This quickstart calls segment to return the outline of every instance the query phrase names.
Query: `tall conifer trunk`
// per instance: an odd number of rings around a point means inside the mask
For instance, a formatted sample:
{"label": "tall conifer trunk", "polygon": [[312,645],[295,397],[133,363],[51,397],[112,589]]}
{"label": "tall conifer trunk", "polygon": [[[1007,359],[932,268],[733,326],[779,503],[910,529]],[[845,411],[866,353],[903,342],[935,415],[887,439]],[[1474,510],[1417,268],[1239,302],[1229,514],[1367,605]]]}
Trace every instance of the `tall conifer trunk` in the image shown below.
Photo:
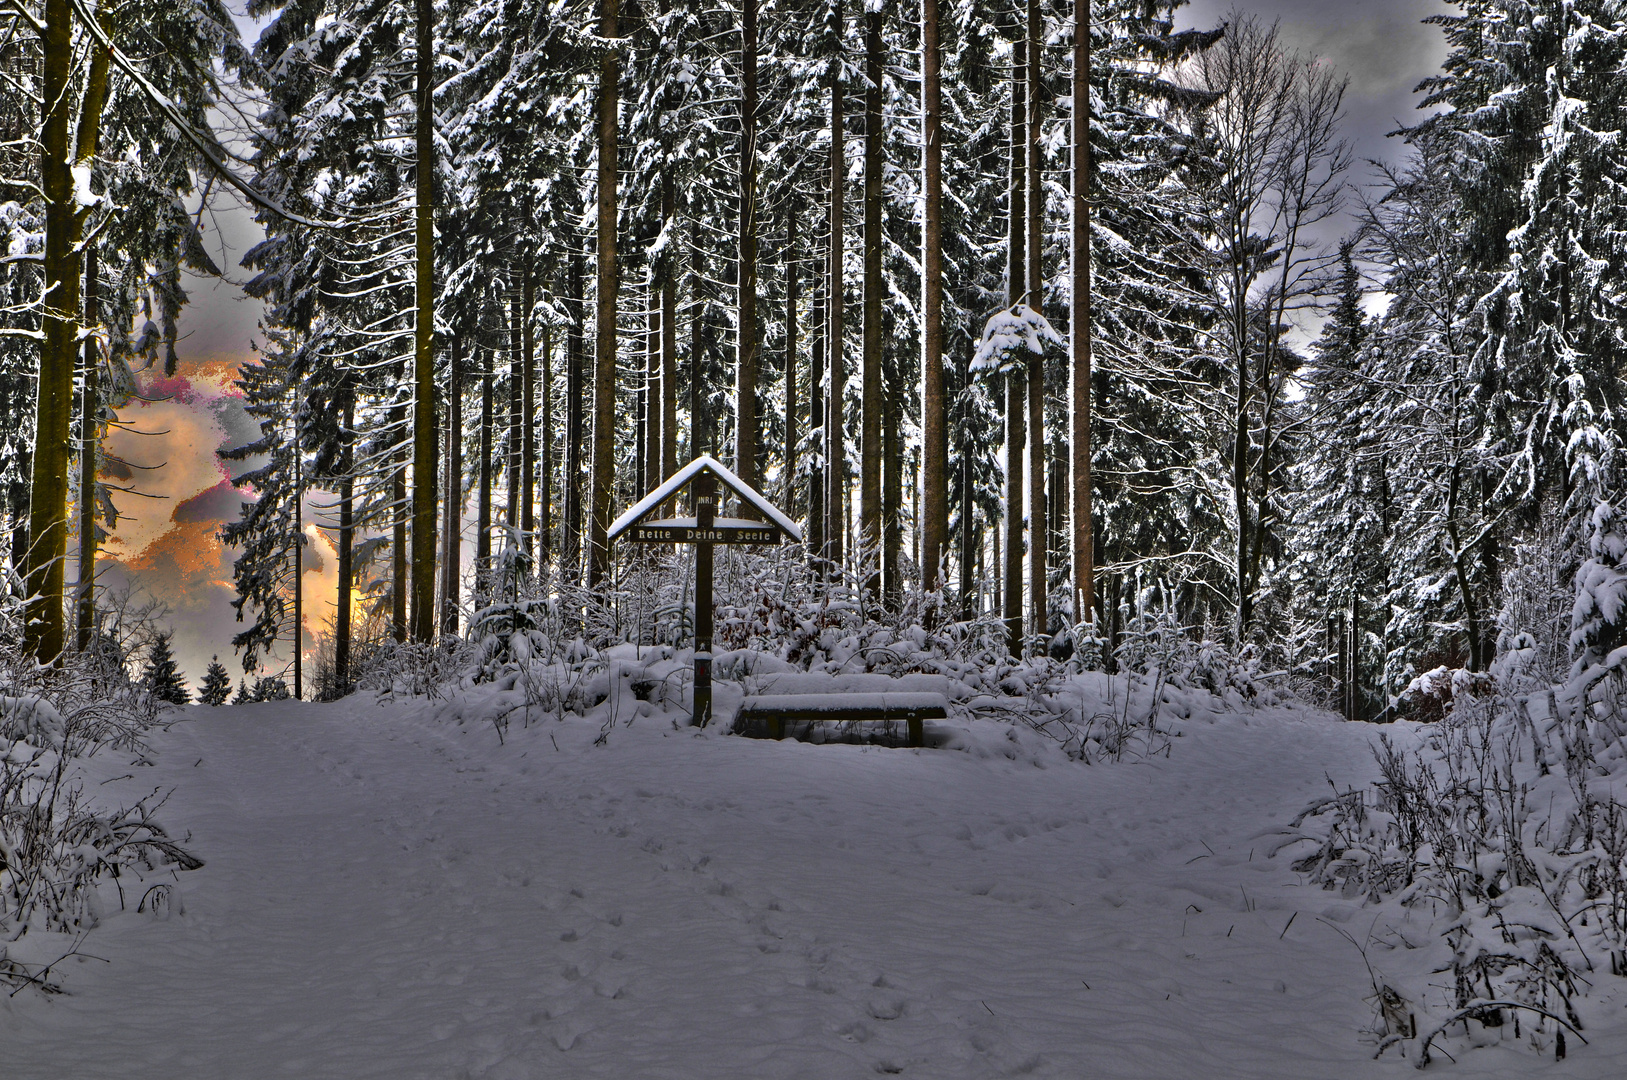
{"label": "tall conifer trunk", "polygon": [[532,315],[534,303],[534,280],[527,260],[521,267],[520,321],[522,358],[522,428],[520,512],[520,523],[525,551],[529,559],[536,559],[535,491],[536,487],[536,404],[535,337]]}
{"label": "tall conifer trunk", "polygon": [[[811,319],[814,334],[811,346],[809,381],[809,406],[810,426],[819,430],[821,454],[828,455],[826,447],[829,432],[823,385],[828,369],[825,344],[828,338],[829,329],[824,298],[829,272],[821,274],[822,281],[816,288],[812,304]],[[810,469],[807,518],[807,545],[810,555],[821,568],[825,565],[825,481],[829,466],[821,462],[819,467]],[[828,268],[828,253],[824,266]]]}
{"label": "tall conifer trunk", "polygon": [[564,543],[561,555],[563,565],[568,567],[567,580],[580,584],[582,568],[582,482],[584,441],[585,355],[585,330],[586,314],[584,253],[572,247],[567,285],[572,313],[567,352],[567,392]]}
{"label": "tall conifer trunk", "polygon": [[[95,517],[95,491],[99,438],[99,367],[97,341],[93,332],[84,340],[81,388],[80,441],[78,585],[77,608],[77,648],[82,654],[91,648],[96,621],[95,590],[97,544]],[[92,331],[100,322],[97,251],[93,242],[84,252],[84,326]]]}
{"label": "tall conifer trunk", "polygon": [[[607,48],[601,60],[598,105],[597,292],[592,483],[587,585],[592,589],[607,575],[610,566],[607,534],[613,505],[617,327],[616,322],[619,281],[617,258],[617,168],[619,56],[614,49]],[[600,36],[608,42],[618,38],[618,0],[601,0]]]}
{"label": "tall conifer trunk", "polygon": [[444,507],[441,609],[441,634],[454,637],[458,633],[461,565],[462,457],[462,338],[454,333],[450,343],[450,364],[447,407],[446,471]]}
{"label": "tall conifer trunk", "polygon": [[[1044,420],[1046,381],[1043,353],[1027,356],[1028,406],[1029,553],[1030,631],[1036,635],[1048,632],[1048,588],[1047,561],[1049,541],[1047,483],[1047,442]],[[1027,243],[1028,269],[1026,277],[1028,303],[1037,312],[1042,312],[1044,299],[1043,253],[1043,222],[1044,218],[1043,167],[1040,144],[1043,24],[1039,0],[1028,0],[1028,120],[1026,133],[1028,238]]]}
{"label": "tall conifer trunk", "polygon": [[482,375],[481,394],[479,476],[479,504],[477,512],[475,602],[477,608],[490,598],[493,466],[495,350],[487,347],[481,370]]}
{"label": "tall conifer trunk", "polygon": [[[981,541],[974,535],[974,507],[972,493],[973,479],[970,453],[962,452],[958,481],[960,494],[960,606],[962,619],[968,621],[981,612],[981,572],[983,556]],[[978,573],[973,573],[974,562]]]}
{"label": "tall conifer trunk", "polygon": [[[81,403],[79,593],[77,619],[77,644],[81,653],[90,647],[96,618],[94,591],[96,574],[95,485],[100,438],[99,355],[95,332],[101,321],[99,306],[99,275],[96,246],[94,241],[83,249],[84,305],[83,326],[91,332],[83,343],[83,373]],[[108,92],[111,59],[106,49],[92,51],[76,133],[75,158],[78,165],[89,168],[97,154],[102,117]],[[111,12],[103,6],[94,12],[102,34],[110,36],[113,30]],[[73,242],[77,246],[83,234],[83,223],[90,207],[75,208]]]}
{"label": "tall conifer trunk", "polygon": [[738,297],[735,472],[747,485],[760,486],[757,468],[760,436],[757,397],[759,377],[759,346],[757,320],[758,258],[756,176],[756,115],[758,104],[757,69],[757,0],[741,0],[741,84],[738,265]]}
{"label": "tall conifer trunk", "polygon": [[947,540],[947,469],[946,408],[942,362],[943,351],[942,176],[942,118],[938,0],[922,0],[923,188],[925,198],[923,231],[922,426],[923,438],[921,484],[922,516],[916,527],[920,530],[922,589],[931,591],[940,587],[939,573]]}
{"label": "tall conifer trunk", "polygon": [[1075,593],[1075,621],[1092,620],[1095,603],[1094,568],[1094,540],[1091,489],[1091,265],[1089,196],[1091,162],[1089,136],[1091,43],[1090,36],[1091,0],[1075,0],[1074,72],[1072,90],[1072,241],[1070,431],[1072,495],[1072,558]]}
{"label": "tall conifer trunk", "polygon": [[292,639],[294,687],[293,696],[295,701],[303,699],[303,548],[304,544],[303,521],[303,506],[304,484],[302,453],[302,436],[299,419],[300,403],[296,393],[294,429],[294,530],[292,538],[293,558],[293,616]]}
{"label": "tall conifer trunk", "polygon": [[434,583],[435,579],[437,486],[436,392],[434,367],[433,214],[434,198],[433,35],[434,13],[432,0],[416,0],[416,113],[415,284],[416,318],[414,366],[413,474],[412,519],[413,543],[411,581],[413,608],[412,639],[429,642],[434,636]]}
{"label": "tall conifer trunk", "polygon": [[541,350],[540,457],[538,472],[539,485],[538,568],[547,568],[552,555],[553,541],[553,474],[555,458],[553,445],[553,325],[547,322],[542,328]]}
{"label": "tall conifer trunk", "polygon": [[334,672],[336,694],[342,697],[350,691],[350,678],[352,625],[352,593],[354,577],[354,388],[347,377],[340,391],[343,400],[340,433],[340,462],[339,519],[335,627],[335,651]]}
{"label": "tall conifer trunk", "polygon": [[[859,562],[873,555],[879,559],[882,528],[882,448],[881,437],[884,403],[882,364],[882,145],[882,103],[881,86],[883,71],[882,14],[878,8],[865,13],[866,66],[863,218],[864,294],[863,298],[860,496]],[[874,595],[881,591],[880,568],[866,579],[865,588]]]}
{"label": "tall conifer trunk", "polygon": [[[397,642],[405,642],[408,637],[409,562],[407,541],[408,529],[406,469],[410,450],[404,437],[407,430],[406,404],[397,402],[389,410],[389,420],[392,437],[400,443],[391,455],[392,573],[392,600],[391,613],[392,635]],[[398,379],[404,365],[397,363]]]}
{"label": "tall conifer trunk", "polygon": [[78,224],[71,171],[74,156],[69,142],[73,101],[71,7],[69,0],[45,0],[43,11],[41,85],[44,113],[40,137],[40,182],[44,203],[45,235],[41,266],[44,281],[43,330],[36,393],[35,434],[30,482],[28,543],[21,562],[29,599],[25,608],[25,648],[43,663],[56,663],[65,647],[64,591],[73,375],[79,352],[77,345],[79,294]]}
{"label": "tall conifer trunk", "polygon": [[796,473],[798,434],[797,355],[798,341],[798,313],[800,274],[796,241],[797,211],[793,200],[787,206],[787,235],[784,262],[786,274],[786,343],[784,359],[784,375],[785,418],[782,485],[781,496],[783,509],[794,519],[799,514],[795,479]]}
{"label": "tall conifer trunk", "polygon": [[835,55],[831,71],[831,134],[828,275],[830,283],[827,292],[829,327],[828,345],[830,372],[826,429],[827,469],[825,542],[827,559],[838,567],[844,563],[843,543],[847,521],[844,507],[846,490],[844,395],[846,380],[844,349],[844,216],[843,209],[845,170],[844,121],[841,58],[845,21],[842,0],[832,0],[831,15]]}
{"label": "tall conifer trunk", "polygon": [[[678,468],[677,452],[677,304],[678,264],[670,242],[661,257],[661,471],[663,481],[674,473]],[[676,213],[675,185],[663,174],[662,185],[662,217],[664,230],[670,230]],[[669,241],[676,238],[669,233]]]}
{"label": "tall conifer trunk", "polygon": [[[661,416],[660,481],[669,477],[678,469],[678,433],[677,410],[678,401],[677,304],[680,265],[676,252],[676,188],[668,168],[661,169],[661,224],[668,241],[663,249],[659,263],[660,287],[661,361]],[[659,11],[664,15],[670,12],[670,0],[660,0]],[[670,148],[664,141],[662,146],[663,162],[670,162]],[[662,516],[670,516],[670,512],[664,511]]]}
{"label": "tall conifer trunk", "polygon": [[508,432],[506,462],[506,503],[505,522],[512,529],[522,528],[522,474],[525,402],[524,391],[524,368],[520,308],[520,292],[517,282],[511,282],[509,313],[509,391],[507,405]]}
{"label": "tall conifer trunk", "polygon": [[881,570],[885,602],[889,609],[898,611],[902,602],[904,582],[901,575],[904,454],[901,420],[906,392],[895,362],[883,360],[884,383],[881,446],[882,457]]}
{"label": "tall conifer trunk", "polygon": [[699,245],[698,226],[692,218],[690,232],[690,271],[689,288],[690,300],[689,319],[690,323],[689,388],[690,435],[688,456],[692,459],[710,451],[707,391],[704,368],[704,299],[702,290],[703,276],[703,256]]}
{"label": "tall conifer trunk", "polygon": [[645,437],[642,449],[645,476],[639,492],[640,497],[658,485],[664,477],[661,467],[661,404],[660,295],[655,262],[651,261],[648,268],[646,297],[647,317],[643,414],[645,423]]}
{"label": "tall conifer trunk", "polygon": [[[1014,362],[1006,377],[1004,408],[1006,420],[1006,484],[1003,617],[1006,625],[1009,651],[1014,656],[1021,656],[1023,639],[1024,465],[1026,414],[1026,378],[1020,362]],[[1026,33],[1021,31],[1013,49],[1011,100],[1010,167],[1008,231],[1007,304],[1014,306],[1024,300],[1027,290],[1025,286],[1026,194]]]}

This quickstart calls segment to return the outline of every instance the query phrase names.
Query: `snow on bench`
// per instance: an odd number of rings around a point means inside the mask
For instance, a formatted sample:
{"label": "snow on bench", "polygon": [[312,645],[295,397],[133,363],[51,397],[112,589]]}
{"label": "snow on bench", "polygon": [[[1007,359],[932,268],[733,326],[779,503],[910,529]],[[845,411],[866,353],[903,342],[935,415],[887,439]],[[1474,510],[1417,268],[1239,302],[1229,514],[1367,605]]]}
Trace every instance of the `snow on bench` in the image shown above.
{"label": "snow on bench", "polygon": [[[746,698],[736,715],[736,731],[748,720],[765,720],[772,738],[783,738],[785,722],[833,722],[844,723],[905,721],[908,729],[908,746],[924,746],[924,720],[947,718],[947,700],[942,693],[922,691],[871,691],[858,690],[826,693],[773,693]],[[833,681],[826,675],[826,685]]]}
{"label": "snow on bench", "polygon": [[873,692],[928,692],[938,694],[951,701],[963,700],[971,696],[972,690],[964,682],[946,675],[927,673],[915,673],[898,676],[865,673],[835,674],[812,672],[789,672],[753,676],[747,682],[760,694],[791,694]]}

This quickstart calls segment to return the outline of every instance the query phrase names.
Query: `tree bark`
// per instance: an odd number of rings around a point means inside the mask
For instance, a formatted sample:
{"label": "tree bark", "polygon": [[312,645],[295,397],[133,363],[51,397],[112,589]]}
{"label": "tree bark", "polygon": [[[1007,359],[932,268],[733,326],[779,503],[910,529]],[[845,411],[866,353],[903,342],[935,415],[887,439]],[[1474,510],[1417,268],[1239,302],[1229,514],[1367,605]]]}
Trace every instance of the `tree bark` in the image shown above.
{"label": "tree bark", "polygon": [[751,487],[760,487],[757,467],[760,436],[757,401],[759,374],[759,348],[757,318],[758,262],[756,175],[756,113],[758,105],[757,70],[757,0],[741,0],[741,85],[738,268],[738,299],[735,467],[736,474]]}
{"label": "tree bark", "polygon": [[45,238],[41,268],[44,276],[43,330],[36,396],[35,434],[29,495],[29,541],[22,564],[29,599],[25,608],[25,646],[41,663],[56,664],[65,646],[64,592],[73,372],[78,358],[77,338],[79,298],[78,226],[71,170],[73,154],[69,143],[73,100],[71,10],[70,0],[46,0],[43,11],[41,86],[44,111],[40,140],[40,181],[44,200]]}
{"label": "tree bark", "polygon": [[509,293],[509,390],[507,404],[506,502],[505,521],[511,530],[521,529],[522,506],[523,442],[525,402],[524,391],[524,360],[523,356],[519,288],[514,286]]}
{"label": "tree bark", "polygon": [[[619,281],[617,258],[617,168],[619,56],[614,49],[607,49],[601,59],[598,108],[597,293],[592,488],[587,585],[593,589],[607,574],[610,566],[607,534],[613,509],[617,330],[616,321]],[[601,0],[600,36],[608,41],[618,38],[618,0]]]}
{"label": "tree bark", "polygon": [[883,70],[882,14],[879,8],[866,12],[866,65],[863,217],[864,274],[862,362],[859,564],[872,557],[879,560],[876,572],[866,577],[865,590],[876,596],[881,590],[880,547],[882,536],[882,432],[884,404],[882,365],[882,304],[884,285],[882,271],[882,83]]}
{"label": "tree bark", "polygon": [[[1363,719],[1360,658],[1361,630],[1360,589],[1355,589],[1352,594],[1350,610],[1351,630],[1349,660],[1349,700],[1348,719],[1358,722]],[[1471,661],[1471,670],[1478,670]]]}
{"label": "tree bark", "polygon": [[[79,589],[77,646],[81,652],[90,648],[96,619],[95,590],[97,544],[95,520],[95,489],[100,438],[99,355],[94,331],[100,325],[98,253],[94,243],[83,250],[84,303],[84,327],[90,331],[83,345],[83,372],[81,416]],[[76,165],[89,169],[98,151],[101,125],[109,87],[110,57],[106,49],[92,50],[75,140]],[[83,223],[90,208],[74,208],[72,243],[77,248],[83,233]],[[103,33],[111,35],[113,29],[111,11],[98,7],[95,17]]]}
{"label": "tree bark", "polygon": [[661,433],[660,422],[661,373],[659,288],[655,263],[652,259],[647,267],[645,365],[640,392],[639,408],[642,432],[639,448],[639,480],[637,490],[640,497],[657,487],[662,479],[660,464]]}
{"label": "tree bark", "polygon": [[827,294],[830,327],[828,343],[830,374],[827,427],[826,558],[838,567],[844,562],[843,544],[846,525],[844,498],[846,491],[844,396],[846,377],[844,350],[844,216],[843,209],[845,165],[843,95],[845,90],[840,70],[845,21],[842,0],[833,0],[831,7],[832,30],[835,47],[831,78],[831,115],[829,283]]}
{"label": "tree bark", "polygon": [[535,496],[536,452],[536,406],[535,335],[532,317],[534,302],[534,283],[529,264],[521,267],[521,299],[519,316],[522,352],[522,427],[520,520],[524,549],[528,562],[535,559],[536,545]]}
{"label": "tree bark", "polygon": [[920,522],[922,588],[928,592],[941,587],[940,570],[948,541],[946,404],[943,373],[942,140],[942,110],[940,81],[939,0],[922,0],[923,186],[925,199],[923,233],[922,427],[923,437],[921,489],[922,518]]}
{"label": "tree bark", "polygon": [[786,272],[786,343],[784,359],[784,383],[785,413],[783,471],[781,498],[786,513],[794,519],[799,513],[795,478],[797,461],[798,427],[797,360],[798,336],[798,310],[800,277],[796,241],[797,212],[794,202],[787,209],[787,237],[784,261]]}
{"label": "tree bark", "polygon": [[904,592],[904,583],[901,571],[904,453],[901,420],[906,392],[895,361],[883,363],[884,383],[882,429],[880,444],[882,459],[881,568],[884,601],[889,610],[900,611]]}
{"label": "tree bark", "polygon": [[[1028,421],[1029,553],[1030,630],[1037,635],[1049,632],[1047,559],[1049,542],[1047,483],[1047,443],[1044,419],[1046,376],[1043,352],[1027,356]],[[1027,243],[1028,271],[1026,277],[1028,302],[1035,311],[1043,313],[1044,295],[1043,254],[1044,197],[1043,190],[1043,163],[1040,146],[1043,23],[1039,0],[1027,0],[1028,43],[1028,120],[1026,133],[1028,238]]]}
{"label": "tree bark", "polygon": [[449,382],[447,393],[447,425],[446,474],[444,507],[441,614],[441,632],[445,637],[458,635],[461,564],[462,456],[462,338],[454,334],[451,340]]}
{"label": "tree bark", "polygon": [[678,262],[671,248],[676,232],[672,224],[676,214],[676,199],[674,187],[670,179],[662,175],[662,207],[663,229],[668,231],[669,247],[661,255],[661,481],[669,477],[678,469],[677,452],[677,290]]}
{"label": "tree bark", "polygon": [[[828,283],[828,254],[826,272],[820,275],[826,280],[818,284],[812,301],[811,322],[813,329],[809,376],[809,425],[819,431],[819,452],[822,458],[827,457],[828,422],[823,385],[828,370],[825,345],[829,330],[823,291]],[[807,516],[807,550],[817,566],[823,569],[825,556],[825,482],[828,466],[824,460],[817,467],[810,469]]]}
{"label": "tree bark", "polygon": [[[656,332],[652,307],[648,315],[643,335],[644,343],[641,352],[644,360],[643,369],[635,379],[633,409],[634,431],[633,447],[634,497],[639,498],[649,490],[646,486],[647,463],[650,459],[648,444],[652,433],[649,411],[651,384],[651,370],[654,360],[651,344]],[[646,289],[647,296],[654,290]]]}
{"label": "tree bark", "polygon": [[[1004,568],[1004,615],[1010,654],[1021,656],[1023,636],[1024,465],[1026,414],[1026,376],[1016,363],[1007,374],[1005,391],[1006,443],[1006,486]],[[1013,45],[1008,233],[1008,305],[1020,304],[1026,296],[1026,153],[1027,149],[1026,88],[1027,49],[1025,33]]]}
{"label": "tree bark", "polygon": [[585,381],[585,328],[586,314],[584,254],[573,246],[567,283],[572,314],[567,346],[567,393],[564,544],[561,556],[563,569],[568,567],[567,580],[579,584],[582,570],[582,482],[585,420],[584,415]]}
{"label": "tree bark", "polygon": [[553,366],[552,362],[553,330],[552,324],[545,324],[542,328],[541,349],[540,456],[538,471],[539,490],[538,553],[538,569],[545,570],[552,556],[552,524],[553,472],[554,466],[552,409],[553,403]]}
{"label": "tree bark", "polygon": [[293,697],[295,701],[303,699],[303,548],[304,544],[303,523],[303,506],[304,484],[302,453],[302,441],[299,417],[300,404],[296,392],[294,430],[294,532],[292,537],[293,557],[293,615],[292,640],[294,682]]}
{"label": "tree bark", "polygon": [[[392,454],[391,497],[392,511],[392,635],[397,642],[406,642],[408,635],[409,566],[407,541],[408,529],[406,470],[409,451],[404,438],[407,427],[406,404],[396,403],[390,408],[389,417],[392,438],[401,441]],[[394,365],[399,372],[403,364]]]}
{"label": "tree bark", "polygon": [[[981,611],[980,581],[983,554],[981,543],[974,534],[974,514],[972,490],[971,454],[963,451],[959,471],[960,501],[960,585],[961,617],[968,622]],[[973,573],[974,562],[978,569],[977,575]]]}
{"label": "tree bark", "polygon": [[416,108],[415,289],[416,311],[414,371],[414,415],[412,523],[413,533],[412,570],[413,640],[426,643],[434,637],[434,590],[436,546],[437,466],[434,306],[434,229],[433,0],[416,0]]}
{"label": "tree bark", "polygon": [[1072,124],[1072,239],[1070,434],[1072,493],[1072,558],[1075,593],[1075,621],[1093,621],[1095,602],[1091,467],[1092,463],[1091,424],[1091,302],[1090,189],[1091,161],[1089,132],[1091,45],[1090,32],[1091,0],[1075,0],[1075,25]]}
{"label": "tree bark", "polygon": [[488,348],[482,368],[479,473],[479,503],[477,519],[475,601],[476,608],[483,605],[490,597],[494,419],[494,382],[495,350]]}
{"label": "tree bark", "polygon": [[702,252],[699,245],[698,228],[692,218],[690,234],[690,323],[690,446],[689,455],[692,460],[710,451],[710,419],[708,415],[704,362],[705,342],[705,306],[702,288],[703,278]]}
{"label": "tree bark", "polygon": [[[82,385],[80,418],[78,591],[77,604],[77,650],[83,654],[91,648],[96,621],[95,588],[97,546],[96,525],[96,482],[99,439],[99,362],[96,338],[93,332],[86,337],[83,346]],[[100,322],[97,247],[92,243],[84,250],[84,326],[92,331]]]}
{"label": "tree bark", "polygon": [[335,628],[335,689],[337,697],[349,693],[352,626],[352,595],[354,576],[353,550],[354,546],[354,387],[347,378],[341,390],[343,399],[340,434],[340,486]]}

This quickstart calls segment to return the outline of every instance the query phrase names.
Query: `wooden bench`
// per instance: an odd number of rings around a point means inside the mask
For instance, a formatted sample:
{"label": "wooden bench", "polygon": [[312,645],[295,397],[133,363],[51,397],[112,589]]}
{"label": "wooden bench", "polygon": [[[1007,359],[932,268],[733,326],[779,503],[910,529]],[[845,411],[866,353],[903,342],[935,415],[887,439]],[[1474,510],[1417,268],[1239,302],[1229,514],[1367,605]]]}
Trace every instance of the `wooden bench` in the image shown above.
{"label": "wooden bench", "polygon": [[909,747],[924,747],[924,720],[947,718],[946,698],[940,693],[899,691],[879,692],[854,692],[766,694],[746,698],[736,715],[736,730],[749,721],[764,720],[772,738],[782,739],[786,722],[828,722],[847,723],[903,721],[907,724]]}

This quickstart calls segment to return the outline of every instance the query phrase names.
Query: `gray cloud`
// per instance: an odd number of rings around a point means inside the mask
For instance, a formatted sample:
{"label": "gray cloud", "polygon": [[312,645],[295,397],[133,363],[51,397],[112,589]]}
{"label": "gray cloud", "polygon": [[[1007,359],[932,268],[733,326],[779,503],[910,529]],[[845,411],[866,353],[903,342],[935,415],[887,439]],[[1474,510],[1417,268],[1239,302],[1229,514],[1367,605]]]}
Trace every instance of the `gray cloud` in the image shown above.
{"label": "gray cloud", "polygon": [[[1229,0],[1194,0],[1179,16],[1183,24],[1211,26],[1221,23],[1235,9],[1268,22],[1279,21],[1284,39],[1292,46],[1331,61],[1349,78],[1345,129],[1358,161],[1396,159],[1404,155],[1404,146],[1386,136],[1402,124],[1412,125],[1420,119],[1414,87],[1423,79],[1437,72],[1447,52],[1440,28],[1422,23],[1425,17],[1454,10],[1442,0],[1341,0],[1337,4],[1302,0],[1260,0],[1238,5]],[[1364,167],[1357,169],[1358,178],[1367,175]]]}
{"label": "gray cloud", "polygon": [[222,480],[219,484],[177,504],[171,520],[181,524],[203,522],[237,521],[243,503],[251,500],[245,493],[232,486],[229,481]]}

